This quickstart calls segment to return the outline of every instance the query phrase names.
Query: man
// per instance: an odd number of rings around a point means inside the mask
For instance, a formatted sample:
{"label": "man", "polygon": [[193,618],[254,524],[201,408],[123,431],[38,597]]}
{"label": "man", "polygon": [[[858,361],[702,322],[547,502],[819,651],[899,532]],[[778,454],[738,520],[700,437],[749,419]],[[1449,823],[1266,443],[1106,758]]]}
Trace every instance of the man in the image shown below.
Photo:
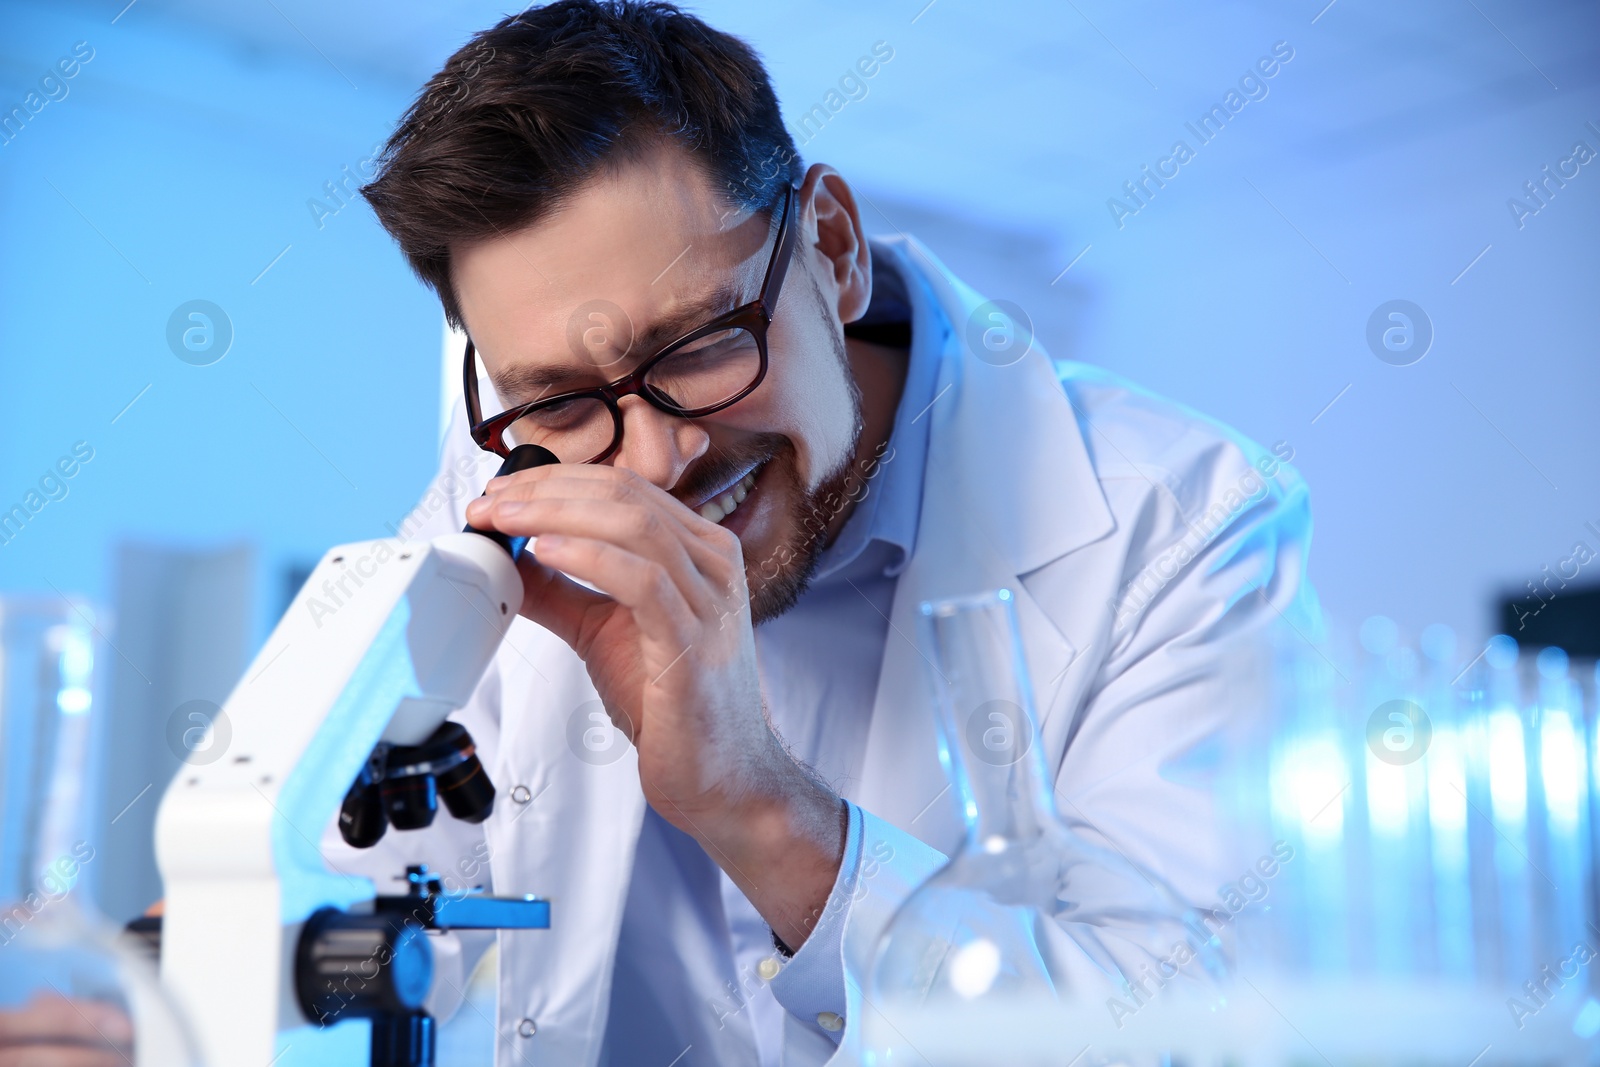
{"label": "man", "polygon": [[[667,4],[565,0],[507,19],[453,56],[404,117],[365,196],[413,266],[468,337],[466,402],[451,426],[439,477],[404,532],[419,539],[472,524],[530,538],[522,615],[461,719],[479,741],[500,798],[483,828],[445,820],[361,854],[329,843],[333,863],[386,879],[413,859],[478,882],[486,859],[495,891],[552,897],[553,929],[500,937],[500,1063],[817,1063],[853,1055],[872,945],[893,908],[961,842],[962,818],[939,764],[930,690],[913,620],[921,601],[1003,587],[1014,589],[1046,761],[1065,820],[1198,908],[1234,873],[1204,771],[1207,750],[1246,709],[1249,655],[1280,614],[1305,605],[1306,491],[1280,458],[1193,414],[1083,365],[1055,364],[912,239],[867,240],[851,185],[830,166],[800,162],[761,64],[747,46]],[[483,943],[452,943],[432,1005],[447,1013]],[[548,446],[563,462],[487,482],[501,454],[526,441]],[[1111,936],[1125,978],[1155,953],[1147,937]],[[1082,900],[1083,915],[1113,911],[1117,900]]]}

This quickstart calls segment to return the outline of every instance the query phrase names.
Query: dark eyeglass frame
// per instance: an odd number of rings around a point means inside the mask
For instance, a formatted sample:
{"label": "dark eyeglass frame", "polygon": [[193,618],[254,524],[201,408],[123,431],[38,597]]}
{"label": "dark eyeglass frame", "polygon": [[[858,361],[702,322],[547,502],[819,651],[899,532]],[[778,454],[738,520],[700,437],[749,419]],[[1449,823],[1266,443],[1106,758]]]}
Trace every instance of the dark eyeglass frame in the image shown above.
{"label": "dark eyeglass frame", "polygon": [[[753,301],[740,306],[679,337],[640,364],[633,372],[603,386],[567,392],[514,407],[483,421],[478,393],[475,349],[470,339],[466,343],[464,363],[464,391],[470,435],[480,448],[506,457],[512,447],[503,438],[511,424],[540,408],[577,399],[599,399],[609,408],[614,424],[613,441],[603,453],[581,462],[600,463],[614,455],[622,442],[623,424],[619,404],[620,398],[636,394],[657,409],[676,417],[690,419],[707,416],[731,406],[749,395],[763,382],[768,366],[767,332],[774,314],[798,232],[791,217],[797,190],[786,184],[778,232],[758,297]],[[759,354],[759,369],[752,383],[731,398],[701,408],[683,408],[645,384],[646,376],[657,363],[689,343],[711,334],[733,328],[744,328],[754,336]]]}

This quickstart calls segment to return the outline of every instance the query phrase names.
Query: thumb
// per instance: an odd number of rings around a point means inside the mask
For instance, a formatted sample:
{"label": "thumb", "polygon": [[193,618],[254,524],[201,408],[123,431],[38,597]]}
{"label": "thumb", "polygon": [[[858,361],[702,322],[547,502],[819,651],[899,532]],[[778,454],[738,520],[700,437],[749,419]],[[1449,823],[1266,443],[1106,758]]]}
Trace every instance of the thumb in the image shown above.
{"label": "thumb", "polygon": [[[575,648],[585,614],[596,606],[614,604],[612,598],[581,585],[563,573],[538,562],[531,551],[526,550],[518,556],[517,565],[523,581],[524,596],[520,614],[554,633],[570,646]],[[536,541],[529,544],[528,549],[536,548]]]}

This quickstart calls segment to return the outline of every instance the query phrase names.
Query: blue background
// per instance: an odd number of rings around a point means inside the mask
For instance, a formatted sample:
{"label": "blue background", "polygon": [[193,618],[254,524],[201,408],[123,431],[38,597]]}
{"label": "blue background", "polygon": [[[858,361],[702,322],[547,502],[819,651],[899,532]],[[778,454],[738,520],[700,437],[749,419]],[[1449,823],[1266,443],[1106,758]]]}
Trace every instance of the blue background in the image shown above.
{"label": "blue background", "polygon": [[[1593,409],[1600,165],[1590,164],[1519,230],[1506,202],[1580,138],[1600,150],[1596,8],[1575,2],[1267,3],[841,3],[714,3],[694,9],[754,44],[767,60],[792,128],[880,40],[895,54],[801,149],[860,183],[871,230],[914,232],[981,291],[1022,305],[1051,354],[1101,363],[1269,442],[1288,441],[1312,487],[1317,524],[1312,573],[1336,623],[1384,612],[1412,632],[1441,620],[1477,640],[1491,632],[1490,600],[1554,567],[1600,516]],[[136,2],[6,3],[0,7],[0,111],[9,110],[81,39],[96,55],[0,154],[0,508],[13,505],[76,440],[91,442],[96,456],[0,555],[0,591],[110,597],[112,545],[121,538],[204,546],[247,540],[258,546],[257,639],[281,603],[284,570],[340,541],[383,533],[417,498],[435,463],[441,398],[441,316],[362,203],[317,222],[307,202],[368,157],[428,73],[502,9],[489,3]],[[1106,203],[1156,160],[1278,40],[1295,58],[1122,229]],[[1395,297],[1419,303],[1435,327],[1431,352],[1410,368],[1381,363],[1363,340],[1369,314]],[[196,297],[225,308],[236,337],[222,361],[200,368],[175,359],[164,336],[173,309]]]}
{"label": "blue background", "polygon": [[[1409,642],[1431,623],[1449,623],[1463,640],[1435,642],[1428,671],[1459,679],[1494,628],[1493,599],[1543,579],[1581,543],[1600,554],[1599,391],[1600,160],[1588,164],[1520,227],[1507,202],[1581,140],[1600,151],[1600,8],[1573,0],[1311,0],[1244,2],[714,0],[689,7],[751,42],[766,60],[805,162],[829,161],[857,185],[870,231],[913,233],[977,290],[1022,307],[1050,354],[1103,365],[1293,453],[1312,490],[1316,526],[1311,572],[1339,637],[1373,615],[1392,616]],[[102,752],[91,768],[102,910],[125,919],[160,892],[148,846],[157,790],[185,753],[171,741],[193,699],[222,700],[241,656],[267,636],[295,571],[336,543],[383,535],[409,511],[433,472],[456,364],[437,308],[361,201],[332,208],[325,186],[355,172],[443,59],[504,12],[483,0],[0,0],[0,120],[83,40],[95,57],[0,147],[0,514],[13,507],[81,440],[95,454],[0,552],[0,608],[30,603],[63,614],[62,596],[108,609],[117,599],[119,545],[154,546],[119,583],[149,618],[104,622]],[[1421,306],[1435,334],[1427,356],[1407,367],[1380,361],[1365,339],[1374,309],[1399,298]],[[166,337],[175,309],[197,299],[220,306],[234,335],[225,357],[204,367],[180,360]],[[1294,57],[1203,147],[1187,130],[1281,41]],[[1109,203],[1182,138],[1196,155],[1121,226]],[[462,1013],[460,1062],[482,1062],[495,1033]],[[874,46],[893,53],[865,83],[840,82]],[[34,757],[14,728],[0,745],[12,768]],[[158,550],[184,547],[216,554],[185,570]],[[1311,865],[1300,869],[1313,891],[1337,886]],[[800,128],[819,103],[829,116],[813,133]]]}

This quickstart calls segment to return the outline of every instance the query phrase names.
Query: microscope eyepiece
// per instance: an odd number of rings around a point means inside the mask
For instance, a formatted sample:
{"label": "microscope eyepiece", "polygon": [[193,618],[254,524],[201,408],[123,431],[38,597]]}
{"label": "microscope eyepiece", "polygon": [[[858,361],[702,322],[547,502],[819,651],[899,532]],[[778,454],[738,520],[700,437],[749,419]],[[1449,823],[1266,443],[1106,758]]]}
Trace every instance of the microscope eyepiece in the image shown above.
{"label": "microscope eyepiece", "polygon": [[[530,444],[523,444],[512,449],[497,472],[496,478],[534,467],[560,462],[559,457],[541,446]],[[514,560],[518,559],[529,538],[522,536],[512,536],[496,530],[480,529],[469,524],[464,528],[464,532],[480,534],[498,543],[511,555]]]}

